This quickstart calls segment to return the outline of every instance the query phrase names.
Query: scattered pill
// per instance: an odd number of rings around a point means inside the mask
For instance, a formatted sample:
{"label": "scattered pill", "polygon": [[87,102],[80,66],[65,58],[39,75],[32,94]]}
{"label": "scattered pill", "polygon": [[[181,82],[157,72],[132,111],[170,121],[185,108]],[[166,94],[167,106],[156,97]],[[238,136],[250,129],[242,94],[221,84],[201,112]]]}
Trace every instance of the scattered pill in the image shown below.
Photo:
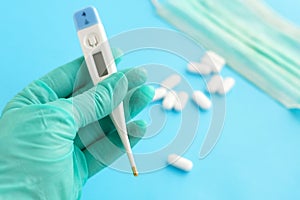
{"label": "scattered pill", "polygon": [[165,96],[162,104],[164,109],[169,110],[171,110],[174,106],[177,98],[178,98],[175,92],[174,91],[170,91],[168,92],[167,92],[166,96]]}
{"label": "scattered pill", "polygon": [[212,104],[210,100],[205,94],[200,91],[194,91],[193,95],[193,99],[198,106],[203,109],[206,110],[210,108],[211,108]]}
{"label": "scattered pill", "polygon": [[155,94],[152,101],[156,101],[161,99],[165,97],[167,93],[167,89],[163,87],[159,87],[161,88],[156,88],[155,90]]}
{"label": "scattered pill", "polygon": [[181,79],[180,75],[176,74],[175,74],[173,75],[172,75],[167,78],[163,81],[161,83],[162,86],[168,89],[171,89],[178,85],[181,81]]}
{"label": "scattered pill", "polygon": [[190,62],[189,64],[188,62],[187,69],[188,71],[192,73],[198,73],[198,70],[196,65],[199,63],[194,62]]}
{"label": "scattered pill", "polygon": [[188,65],[187,69],[189,72],[198,74],[207,75],[211,73],[212,72],[212,68],[208,65],[204,63],[203,63],[192,62],[188,63]]}
{"label": "scattered pill", "polygon": [[176,154],[170,154],[168,157],[168,163],[173,166],[177,168],[187,172],[191,171],[192,167],[193,169],[193,165],[192,161],[189,160]]}
{"label": "scattered pill", "polygon": [[235,80],[233,78],[229,77],[227,79],[226,77],[223,81],[223,86],[222,86],[218,89],[218,93],[221,94],[226,94],[232,89],[235,84]]}
{"label": "scattered pill", "polygon": [[219,75],[215,74],[217,75],[212,76],[212,78],[208,81],[207,86],[207,91],[211,93],[215,93],[219,91],[218,90],[222,87],[223,78]]}
{"label": "scattered pill", "polygon": [[202,56],[201,63],[211,66],[212,71],[216,73],[220,73],[222,69],[226,63],[225,59],[216,53],[212,51],[207,51],[203,57]]}
{"label": "scattered pill", "polygon": [[177,111],[182,111],[185,107],[189,97],[187,93],[183,91],[181,92],[180,92],[177,94],[178,98],[178,100],[177,98],[175,102],[174,109]]}

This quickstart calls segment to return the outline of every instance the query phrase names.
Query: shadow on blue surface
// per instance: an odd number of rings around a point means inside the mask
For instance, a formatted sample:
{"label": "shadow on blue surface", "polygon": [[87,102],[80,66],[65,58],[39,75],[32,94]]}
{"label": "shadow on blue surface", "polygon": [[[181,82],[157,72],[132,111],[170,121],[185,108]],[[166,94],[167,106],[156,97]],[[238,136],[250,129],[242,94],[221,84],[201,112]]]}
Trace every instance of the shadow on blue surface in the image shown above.
{"label": "shadow on blue surface", "polygon": [[[291,112],[291,114],[295,117],[300,119],[300,109],[292,109]],[[299,120],[299,122],[300,122],[300,121]]]}
{"label": "shadow on blue surface", "polygon": [[174,172],[174,175],[185,176],[189,174],[189,172],[184,171],[177,168],[171,165],[168,165],[166,168],[166,170],[169,170]]}

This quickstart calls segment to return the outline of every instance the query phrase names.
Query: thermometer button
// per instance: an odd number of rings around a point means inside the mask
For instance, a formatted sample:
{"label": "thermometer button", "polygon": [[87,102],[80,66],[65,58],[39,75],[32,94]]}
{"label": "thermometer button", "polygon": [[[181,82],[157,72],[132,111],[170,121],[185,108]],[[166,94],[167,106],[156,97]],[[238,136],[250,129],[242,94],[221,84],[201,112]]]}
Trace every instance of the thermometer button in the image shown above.
{"label": "thermometer button", "polygon": [[94,34],[89,35],[86,39],[86,46],[90,48],[93,48],[98,46],[99,45],[99,41],[97,36]]}

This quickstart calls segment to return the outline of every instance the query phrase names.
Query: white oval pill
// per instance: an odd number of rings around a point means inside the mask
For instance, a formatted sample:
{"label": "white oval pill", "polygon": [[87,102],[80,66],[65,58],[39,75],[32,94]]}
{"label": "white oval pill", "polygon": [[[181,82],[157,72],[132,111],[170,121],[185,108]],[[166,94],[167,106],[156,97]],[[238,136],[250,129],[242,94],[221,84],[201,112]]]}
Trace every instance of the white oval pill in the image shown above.
{"label": "white oval pill", "polygon": [[171,89],[178,85],[181,81],[181,77],[177,74],[173,74],[175,75],[172,75],[167,78],[163,81],[161,83],[162,86],[168,89]]}
{"label": "white oval pill", "polygon": [[235,84],[235,79],[234,79],[230,77],[226,78],[223,80],[223,88],[222,86],[218,89],[218,93],[221,94],[226,94],[232,89]]}
{"label": "white oval pill", "polygon": [[152,101],[156,101],[161,99],[165,97],[167,93],[167,89],[163,87],[159,87],[161,88],[156,88],[155,90],[155,94]]}
{"label": "white oval pill", "polygon": [[193,169],[193,165],[192,161],[189,160],[176,154],[170,154],[168,157],[168,163],[173,166],[177,168],[187,172],[191,171],[192,167]]}
{"label": "white oval pill", "polygon": [[180,92],[177,94],[178,98],[178,100],[177,98],[175,102],[174,109],[177,111],[182,111],[185,107],[189,97],[187,93],[183,91],[181,92]]}
{"label": "white oval pill", "polygon": [[169,110],[171,110],[174,106],[177,98],[178,98],[175,92],[174,91],[170,91],[168,92],[167,92],[166,96],[165,96],[162,104],[164,109]]}
{"label": "white oval pill", "polygon": [[192,73],[195,73],[205,75],[210,74],[212,72],[212,68],[208,65],[204,63],[191,62],[189,63],[188,64],[187,70]]}
{"label": "white oval pill", "polygon": [[212,104],[210,100],[205,94],[200,91],[194,91],[193,94],[193,99],[198,106],[203,109],[206,110],[210,108],[211,108]]}
{"label": "white oval pill", "polygon": [[207,91],[211,93],[214,93],[218,91],[222,85],[223,81],[223,78],[219,75],[215,75],[208,81],[207,86]]}
{"label": "white oval pill", "polygon": [[192,73],[198,73],[197,64],[199,63],[195,62],[191,62],[187,64],[187,70]]}
{"label": "white oval pill", "polygon": [[210,66],[211,66],[213,72],[217,73],[221,72],[222,69],[226,63],[225,59],[223,57],[212,51],[207,51],[203,57],[202,56],[201,63],[206,64]]}

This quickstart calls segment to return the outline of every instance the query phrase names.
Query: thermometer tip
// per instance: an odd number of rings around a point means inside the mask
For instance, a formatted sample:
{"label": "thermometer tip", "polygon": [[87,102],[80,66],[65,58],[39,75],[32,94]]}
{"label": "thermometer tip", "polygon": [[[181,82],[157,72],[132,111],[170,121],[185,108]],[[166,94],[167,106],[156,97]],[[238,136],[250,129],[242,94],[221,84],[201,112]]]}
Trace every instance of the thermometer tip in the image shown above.
{"label": "thermometer tip", "polygon": [[134,176],[137,177],[138,176],[138,172],[135,166],[133,168],[132,166],[132,171]]}

